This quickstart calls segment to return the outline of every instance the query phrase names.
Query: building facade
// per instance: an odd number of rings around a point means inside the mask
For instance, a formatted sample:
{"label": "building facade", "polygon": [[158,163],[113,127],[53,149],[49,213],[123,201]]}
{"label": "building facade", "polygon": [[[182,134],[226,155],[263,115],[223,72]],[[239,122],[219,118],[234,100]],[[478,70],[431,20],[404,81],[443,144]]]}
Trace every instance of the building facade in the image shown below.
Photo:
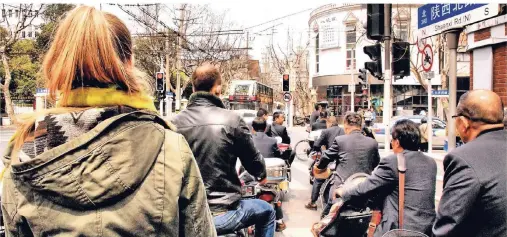
{"label": "building facade", "polygon": [[43,21],[39,14],[39,8],[35,5],[30,8],[25,4],[2,4],[1,8],[0,23],[0,27],[5,28],[9,28],[9,31],[13,31],[20,20],[25,16],[28,18],[27,23],[34,16],[38,16],[24,29],[20,31],[18,35],[19,39],[30,39],[34,40],[37,36],[41,30],[40,27]]}
{"label": "building facade", "polygon": [[[379,80],[368,73],[369,86],[365,87],[359,84],[358,69],[364,68],[364,63],[372,60],[362,51],[365,46],[377,43],[366,38],[365,22],[366,18],[366,9],[360,4],[329,4],[316,9],[311,13],[308,23],[310,30],[309,36],[310,40],[309,55],[309,87],[313,89],[318,101],[328,100],[331,111],[337,115],[342,115],[351,110],[351,86],[355,87],[354,102],[355,109],[369,107],[376,110],[377,114],[381,114],[384,106],[383,101],[384,81]],[[421,4],[392,4],[392,20],[393,36],[396,41],[405,41],[411,44],[410,50],[412,65],[410,76],[397,80],[392,79],[392,105],[393,116],[401,113],[416,114],[428,108],[428,94],[420,82],[426,83],[421,67],[422,61],[418,48],[417,31],[417,9]],[[459,57],[458,74],[466,83],[469,75],[468,55],[460,52]],[[438,57],[434,57],[432,70],[436,76],[431,80],[432,88],[437,89],[441,87],[440,67]],[[442,110],[439,106],[438,100],[434,100],[433,107],[435,114]],[[384,64],[384,51],[381,58]],[[428,43],[434,39],[427,39]],[[419,75],[414,75],[415,71]]]}
{"label": "building facade", "polygon": [[504,14],[487,20],[470,25],[466,27],[466,32],[468,39],[468,50],[471,54],[470,66],[471,70],[470,77],[470,89],[485,89],[495,91],[501,98],[507,109],[507,15]]}

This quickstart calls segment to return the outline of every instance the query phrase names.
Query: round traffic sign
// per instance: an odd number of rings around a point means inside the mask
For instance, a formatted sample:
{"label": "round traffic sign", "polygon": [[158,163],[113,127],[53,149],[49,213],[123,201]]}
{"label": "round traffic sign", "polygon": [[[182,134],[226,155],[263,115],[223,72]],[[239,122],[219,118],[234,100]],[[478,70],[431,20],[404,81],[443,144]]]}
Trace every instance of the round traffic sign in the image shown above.
{"label": "round traffic sign", "polygon": [[286,102],[290,102],[292,99],[292,94],[291,96],[290,92],[285,92],[283,95],[283,100]]}
{"label": "round traffic sign", "polygon": [[424,49],[422,53],[422,67],[425,72],[429,72],[431,70],[433,63],[434,59],[434,55],[431,46],[427,44],[424,48]]}

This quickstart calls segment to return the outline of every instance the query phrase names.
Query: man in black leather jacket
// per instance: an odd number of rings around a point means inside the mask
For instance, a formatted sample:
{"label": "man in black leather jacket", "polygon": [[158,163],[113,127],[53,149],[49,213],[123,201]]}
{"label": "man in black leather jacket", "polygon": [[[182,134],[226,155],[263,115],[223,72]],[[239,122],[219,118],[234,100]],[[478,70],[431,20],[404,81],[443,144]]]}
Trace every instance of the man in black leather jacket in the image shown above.
{"label": "man in black leather jacket", "polygon": [[258,199],[241,200],[241,184],[235,168],[238,157],[247,171],[262,183],[266,183],[266,171],[264,159],[260,153],[255,147],[248,127],[242,118],[232,111],[225,109],[223,103],[219,98],[221,91],[221,77],[219,71],[211,65],[205,65],[196,69],[192,76],[192,82],[194,93],[190,96],[188,107],[173,119],[178,131],[186,138],[193,152],[200,170],[206,188],[208,203],[214,217],[214,223],[219,235],[230,233],[235,230],[255,225],[256,231],[256,236],[274,236],[275,224],[275,212],[272,206],[266,202]]}

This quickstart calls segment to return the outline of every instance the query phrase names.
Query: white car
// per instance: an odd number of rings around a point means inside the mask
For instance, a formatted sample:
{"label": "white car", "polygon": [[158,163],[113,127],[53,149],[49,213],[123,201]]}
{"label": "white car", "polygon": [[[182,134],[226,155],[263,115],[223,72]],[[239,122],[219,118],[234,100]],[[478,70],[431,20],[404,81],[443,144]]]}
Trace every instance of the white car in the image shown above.
{"label": "white car", "polygon": [[[446,128],[446,123],[438,118],[434,117],[432,125],[433,125],[433,149],[443,149],[445,141],[446,136],[445,132]],[[379,145],[383,146],[384,144],[385,133],[385,129],[381,123],[377,123],[372,126],[373,133]],[[425,117],[420,115],[415,115],[411,116],[403,116],[395,117],[391,118],[391,129],[396,121],[403,119],[408,119],[416,123],[417,125],[421,125],[421,119]]]}
{"label": "white car", "polygon": [[[242,117],[246,124],[251,125],[253,121],[257,115],[257,111],[253,110],[233,110],[234,112],[238,114]],[[273,116],[269,116],[267,122],[268,125],[271,125],[273,120]]]}

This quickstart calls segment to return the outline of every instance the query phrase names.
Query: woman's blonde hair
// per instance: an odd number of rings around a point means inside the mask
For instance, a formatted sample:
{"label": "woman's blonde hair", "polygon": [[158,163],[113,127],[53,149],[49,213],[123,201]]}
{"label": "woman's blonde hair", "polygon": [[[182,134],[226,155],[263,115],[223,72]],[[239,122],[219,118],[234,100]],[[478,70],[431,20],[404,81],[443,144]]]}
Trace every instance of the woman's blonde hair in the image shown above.
{"label": "woman's blonde hair", "polygon": [[131,93],[137,93],[142,91],[143,87],[136,77],[132,59],[133,51],[131,35],[125,24],[117,17],[109,13],[103,12],[88,6],[81,6],[71,10],[60,23],[53,41],[44,58],[42,66],[43,76],[50,94],[50,98],[54,100],[58,98],[61,108],[51,109],[38,113],[22,116],[20,122],[21,127],[15,137],[15,149],[20,148],[26,138],[33,129],[36,117],[49,114],[57,114],[85,109],[87,108],[69,108],[66,103],[71,90],[86,86],[115,86],[119,89]]}

